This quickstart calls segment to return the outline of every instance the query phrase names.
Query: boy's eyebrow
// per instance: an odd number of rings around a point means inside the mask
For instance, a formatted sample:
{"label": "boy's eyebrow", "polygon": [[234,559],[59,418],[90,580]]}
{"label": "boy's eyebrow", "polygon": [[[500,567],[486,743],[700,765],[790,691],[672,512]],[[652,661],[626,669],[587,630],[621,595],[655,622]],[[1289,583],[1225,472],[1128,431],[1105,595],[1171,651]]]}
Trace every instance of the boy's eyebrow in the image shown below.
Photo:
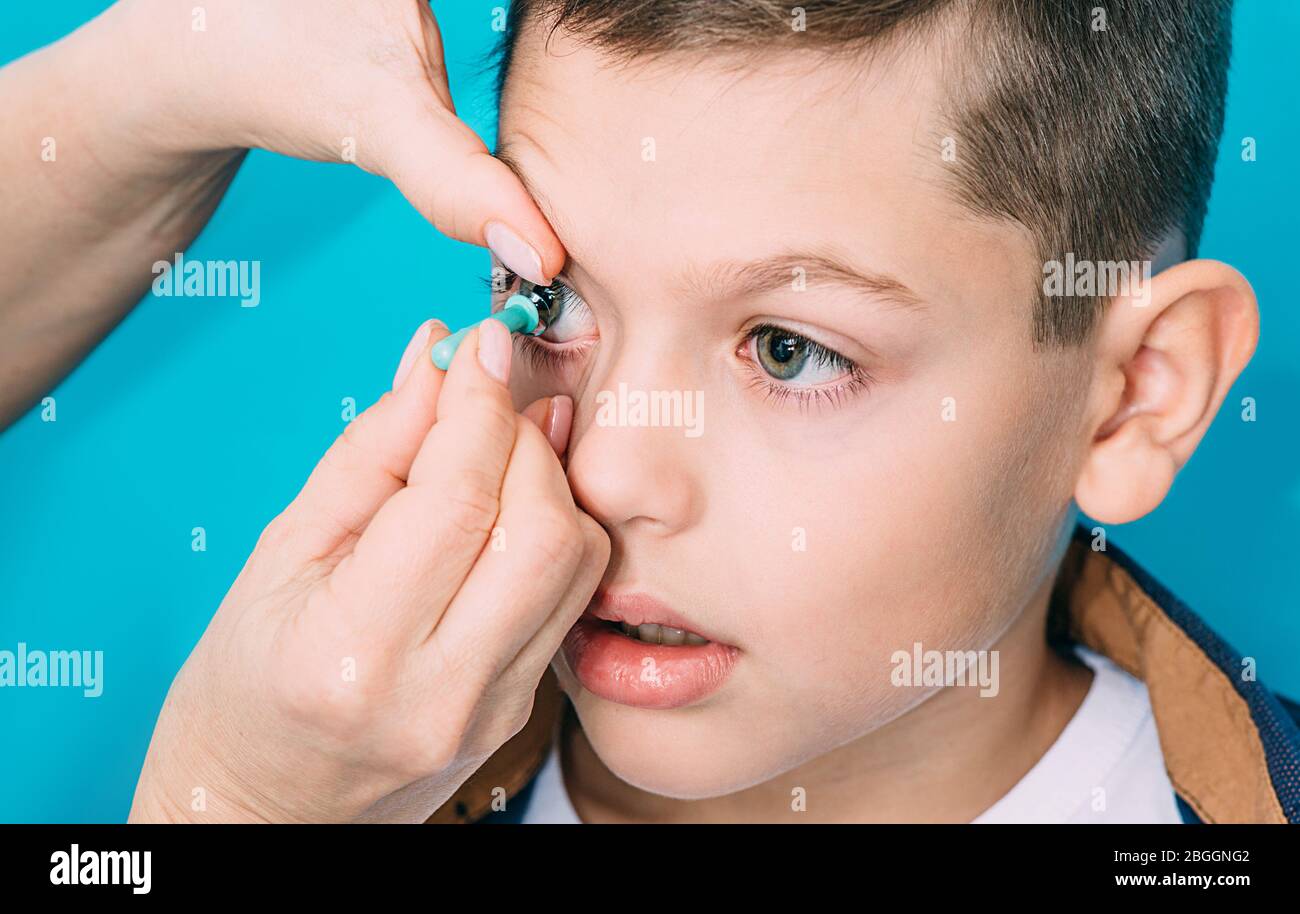
{"label": "boy's eyebrow", "polygon": [[[732,261],[715,264],[704,270],[687,269],[675,293],[701,300],[739,298],[787,288],[797,290],[801,279],[805,287],[817,284],[841,285],[908,310],[924,310],[926,306],[923,300],[905,284],[889,274],[856,268],[831,252],[814,250],[793,250],[747,262]],[[513,171],[558,232],[561,227],[557,212],[546,197],[533,185],[508,148],[502,142],[494,154]],[[556,278],[564,279],[565,270]]]}
{"label": "boy's eyebrow", "polygon": [[844,286],[909,310],[923,310],[926,306],[924,301],[904,283],[889,274],[857,268],[829,252],[793,250],[746,262],[728,261],[715,264],[704,270],[689,270],[677,292],[707,300],[744,297],[788,288],[792,291],[801,291],[819,284],[831,284]]}

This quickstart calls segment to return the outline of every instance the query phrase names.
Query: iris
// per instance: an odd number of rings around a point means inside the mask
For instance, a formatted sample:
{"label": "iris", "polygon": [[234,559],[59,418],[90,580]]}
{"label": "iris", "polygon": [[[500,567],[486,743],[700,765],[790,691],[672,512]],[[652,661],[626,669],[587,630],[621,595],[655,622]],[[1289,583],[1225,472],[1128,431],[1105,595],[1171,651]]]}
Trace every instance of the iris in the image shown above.
{"label": "iris", "polygon": [[757,336],[755,340],[758,358],[765,371],[778,380],[790,380],[797,377],[803,370],[809,355],[808,340],[777,328],[764,328]]}

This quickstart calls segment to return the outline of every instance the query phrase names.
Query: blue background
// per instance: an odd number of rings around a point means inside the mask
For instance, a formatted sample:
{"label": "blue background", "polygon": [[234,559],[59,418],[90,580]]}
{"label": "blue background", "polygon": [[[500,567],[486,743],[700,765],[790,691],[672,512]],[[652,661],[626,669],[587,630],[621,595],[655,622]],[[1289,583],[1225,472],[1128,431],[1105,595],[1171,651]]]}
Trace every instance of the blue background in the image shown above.
{"label": "blue background", "polygon": [[[45,423],[35,409],[0,436],[0,648],[104,650],[106,692],[92,701],[74,689],[0,689],[0,821],[123,821],[158,711],[169,684],[245,561],[263,526],[289,501],[342,425],[342,400],[352,396],[360,411],[385,391],[408,337],[423,319],[436,314],[455,327],[486,311],[486,252],[439,236],[388,184],[349,166],[305,163],[254,151],[190,255],[195,258],[262,260],[262,305],[242,310],[235,299],[149,298],[56,390],[57,422]],[[1227,122],[1201,255],[1235,264],[1253,283],[1260,300],[1263,330],[1258,352],[1166,503],[1153,516],[1109,533],[1241,650],[1258,658],[1261,680],[1300,696],[1300,571],[1292,549],[1300,515],[1299,315],[1290,288],[1300,130],[1293,49],[1300,40],[1300,3],[1239,0]],[[493,114],[484,56],[492,47],[491,11],[501,0],[434,0],[458,112],[491,144]],[[5,3],[0,11],[0,63],[20,56],[69,32],[107,6],[106,2],[64,0],[56,4]],[[1258,142],[1257,162],[1242,162],[1239,144],[1248,135]],[[1243,396],[1257,399],[1258,422],[1239,421]],[[191,528],[207,530],[207,552],[191,551]]]}

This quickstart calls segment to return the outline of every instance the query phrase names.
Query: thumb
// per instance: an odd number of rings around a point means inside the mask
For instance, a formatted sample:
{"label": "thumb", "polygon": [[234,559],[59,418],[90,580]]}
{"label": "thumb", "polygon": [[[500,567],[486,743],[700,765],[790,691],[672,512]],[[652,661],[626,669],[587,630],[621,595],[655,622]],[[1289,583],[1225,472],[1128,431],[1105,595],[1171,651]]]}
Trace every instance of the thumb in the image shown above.
{"label": "thumb", "polygon": [[534,283],[547,284],[562,268],[567,254],[554,231],[514,171],[500,159],[493,157],[477,134],[456,116],[448,87],[440,37],[434,17],[422,6],[427,80],[403,86],[391,95],[376,125],[381,141],[370,145],[371,160],[362,166],[389,178],[417,210],[442,233],[455,239],[490,248],[508,270]]}

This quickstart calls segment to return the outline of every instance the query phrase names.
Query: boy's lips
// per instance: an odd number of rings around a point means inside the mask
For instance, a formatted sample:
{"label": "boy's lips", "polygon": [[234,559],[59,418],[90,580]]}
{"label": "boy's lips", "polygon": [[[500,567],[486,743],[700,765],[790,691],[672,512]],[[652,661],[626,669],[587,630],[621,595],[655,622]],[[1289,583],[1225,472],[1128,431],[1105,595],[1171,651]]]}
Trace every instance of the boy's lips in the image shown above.
{"label": "boy's lips", "polygon": [[586,614],[600,620],[638,626],[644,624],[653,624],[692,633],[709,642],[723,643],[721,639],[653,597],[642,593],[611,593],[607,591],[597,591],[589,605]]}
{"label": "boy's lips", "polygon": [[[571,671],[584,688],[597,696],[620,704],[653,709],[670,709],[692,704],[719,689],[725,682],[741,652],[734,646],[715,639],[712,635],[656,599],[645,594],[599,592],[565,638],[561,649]],[[625,632],[636,626],[660,626],[673,632],[640,629],[654,640],[644,641]]]}

